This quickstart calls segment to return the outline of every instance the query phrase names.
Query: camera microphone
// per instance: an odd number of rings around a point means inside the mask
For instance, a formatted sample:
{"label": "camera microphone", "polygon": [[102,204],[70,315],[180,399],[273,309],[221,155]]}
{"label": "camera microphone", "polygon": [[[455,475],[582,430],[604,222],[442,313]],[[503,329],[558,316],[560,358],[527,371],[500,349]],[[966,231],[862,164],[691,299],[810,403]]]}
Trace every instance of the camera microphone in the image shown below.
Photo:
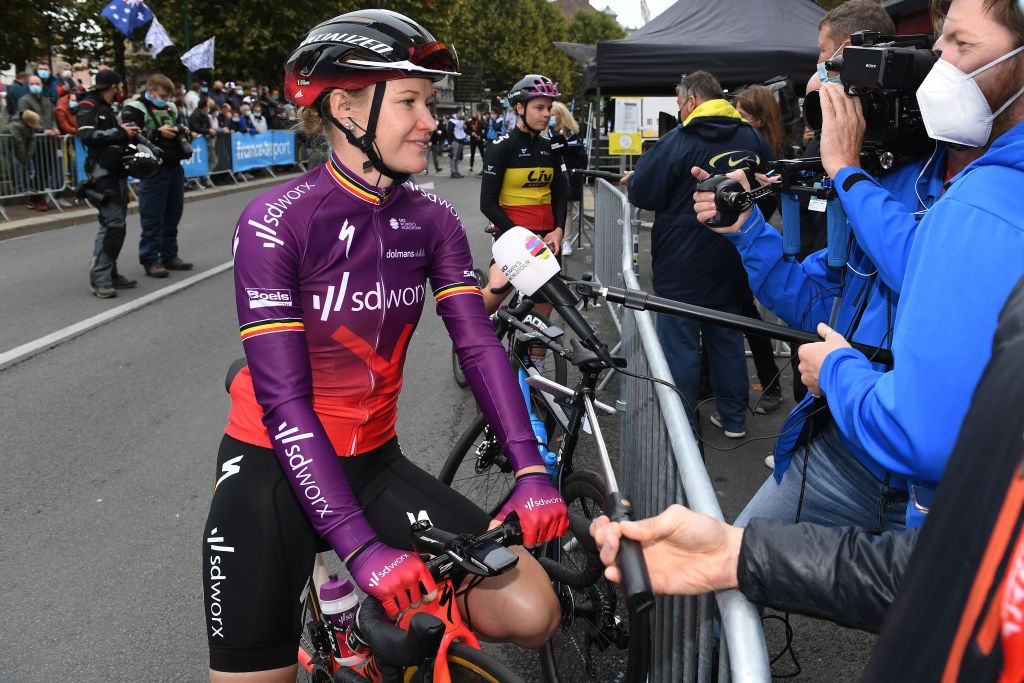
{"label": "camera microphone", "polygon": [[598,339],[594,330],[575,307],[578,299],[565,282],[558,277],[560,266],[551,252],[539,237],[523,227],[516,226],[504,232],[493,244],[492,254],[502,273],[516,289],[528,296],[541,292],[550,302],[569,327],[577,336],[583,345],[594,353],[611,368],[616,366],[607,347]]}

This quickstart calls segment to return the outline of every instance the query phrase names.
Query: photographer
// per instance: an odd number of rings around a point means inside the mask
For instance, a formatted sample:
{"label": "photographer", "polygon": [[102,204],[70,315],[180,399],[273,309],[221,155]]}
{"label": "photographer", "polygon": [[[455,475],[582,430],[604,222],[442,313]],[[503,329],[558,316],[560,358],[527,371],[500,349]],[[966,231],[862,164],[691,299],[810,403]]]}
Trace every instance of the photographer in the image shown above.
{"label": "photographer", "polygon": [[[900,190],[886,178],[876,180],[857,167],[860,136],[849,134],[850,127],[863,133],[858,99],[846,97],[838,86],[826,85],[822,99],[823,120],[822,153],[825,169],[833,178],[861,248],[868,253],[880,276],[900,298],[899,311],[886,327],[883,339],[891,339],[896,365],[887,373],[850,348],[840,333],[818,325],[824,341],[800,349],[800,374],[811,393],[825,395],[833,431],[871,460],[858,460],[862,466],[885,472],[889,488],[902,482],[912,499],[906,515],[910,523],[918,522],[930,505],[931,492],[942,473],[972,392],[991,351],[989,347],[999,305],[1024,270],[1024,162],[1024,102],[1017,99],[1024,83],[1024,18],[1015,0],[948,0],[932,5],[943,26],[942,57],[916,92],[929,134],[958,146],[971,145],[985,148],[983,155],[959,172],[940,158],[945,151],[938,149],[933,171],[955,173],[941,198],[925,214],[917,230],[913,209],[892,197]],[[852,505],[830,489],[811,495],[818,477],[807,477],[808,497],[820,498],[825,511]],[[762,489],[742,518],[763,514],[765,499],[780,498],[778,490],[787,488],[786,480],[773,492]],[[759,220],[754,217],[731,228],[733,242],[742,245]],[[799,486],[791,481],[787,497],[796,500]],[[878,343],[862,336],[863,324],[857,328],[859,341]],[[818,458],[820,467],[832,464],[828,458]],[[870,513],[871,505],[862,501],[863,512]]]}
{"label": "photographer", "polygon": [[128,191],[123,162],[126,144],[140,132],[138,127],[128,123],[118,124],[110,103],[122,95],[122,77],[113,69],[104,69],[97,74],[94,89],[81,96],[76,111],[76,122],[79,138],[87,150],[86,169],[89,175],[88,182],[82,186],[84,193],[98,209],[99,228],[95,241],[90,270],[90,288],[93,294],[103,299],[116,297],[116,289],[136,287],[137,282],[118,274],[116,262],[125,240]]}
{"label": "photographer", "polygon": [[168,101],[174,90],[173,81],[161,74],[154,74],[148,79],[143,96],[126,105],[122,114],[122,121],[138,126],[146,136],[162,153],[161,171],[155,177],[142,180],[139,198],[139,209],[142,232],[139,248],[139,259],[148,277],[168,278],[168,270],[191,270],[193,265],[179,259],[177,235],[184,202],[184,171],[180,162],[192,156],[190,130],[177,124],[178,112],[174,103]]}
{"label": "photographer", "polygon": [[[613,561],[622,535],[641,543],[656,594],[693,594],[737,588],[753,603],[830,620],[880,634],[862,681],[1021,681],[1024,671],[1021,616],[1024,612],[1022,522],[1024,518],[1024,476],[1021,471],[1020,425],[1024,424],[1024,279],[1019,281],[1002,309],[994,338],[989,345],[993,354],[975,391],[926,526],[876,535],[855,529],[754,519],[744,530],[676,505],[654,518],[612,525],[602,516],[591,527],[611,579],[619,580]],[[978,466],[978,454],[986,455],[984,466]],[[992,429],[993,424],[1013,426],[1008,429]]]}

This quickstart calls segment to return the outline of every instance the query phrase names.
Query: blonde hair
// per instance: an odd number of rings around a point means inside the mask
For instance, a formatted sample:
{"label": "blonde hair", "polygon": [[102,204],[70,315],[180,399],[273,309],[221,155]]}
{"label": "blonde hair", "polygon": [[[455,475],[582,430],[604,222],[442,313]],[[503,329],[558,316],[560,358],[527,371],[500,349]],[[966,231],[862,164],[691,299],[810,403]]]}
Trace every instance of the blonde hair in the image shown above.
{"label": "blonde hair", "polygon": [[[295,132],[305,135],[310,141],[314,141],[326,147],[330,144],[329,131],[329,123],[321,114],[319,106],[330,106],[330,98],[334,91],[326,93],[323,100],[318,100],[317,104],[311,106],[299,107],[297,111],[297,121],[293,128]],[[360,102],[369,96],[369,86],[356,90],[342,90],[348,97],[348,102]]]}
{"label": "blonde hair", "polygon": [[36,126],[40,121],[40,117],[38,113],[32,110],[28,109],[21,113],[21,118],[24,123],[29,126],[32,127]]}
{"label": "blonde hair", "polygon": [[578,135],[579,133],[579,125],[566,105],[561,102],[555,101],[552,105],[552,114],[557,117],[559,123],[558,128],[563,129],[567,129]]}

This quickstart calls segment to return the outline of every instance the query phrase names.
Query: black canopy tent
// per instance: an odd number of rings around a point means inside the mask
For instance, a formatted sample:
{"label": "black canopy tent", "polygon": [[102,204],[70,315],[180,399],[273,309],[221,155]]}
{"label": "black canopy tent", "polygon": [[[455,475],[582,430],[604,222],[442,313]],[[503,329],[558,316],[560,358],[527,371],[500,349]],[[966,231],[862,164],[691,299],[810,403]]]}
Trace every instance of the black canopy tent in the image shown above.
{"label": "black canopy tent", "polygon": [[817,54],[818,24],[826,12],[810,0],[681,0],[625,39],[598,42],[596,59],[584,69],[584,87],[587,92],[599,91],[601,95],[639,95],[672,94],[681,74],[699,70],[710,71],[726,87],[759,82],[780,74],[792,76],[799,84],[814,71]]}

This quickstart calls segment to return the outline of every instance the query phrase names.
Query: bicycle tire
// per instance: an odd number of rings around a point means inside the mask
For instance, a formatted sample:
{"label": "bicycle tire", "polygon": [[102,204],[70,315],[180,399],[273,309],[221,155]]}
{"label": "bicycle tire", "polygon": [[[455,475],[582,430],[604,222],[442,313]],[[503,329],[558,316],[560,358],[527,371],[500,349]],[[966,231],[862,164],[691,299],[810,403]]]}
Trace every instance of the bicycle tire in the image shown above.
{"label": "bicycle tire", "polygon": [[514,484],[514,474],[511,463],[498,444],[483,415],[479,414],[462,434],[450,452],[438,476],[439,480],[471,501],[491,516],[496,515],[508,498]]}
{"label": "bicycle tire", "polygon": [[[526,683],[523,679],[502,663],[482,651],[457,641],[450,646],[447,653],[447,657],[452,683]],[[420,680],[416,677],[417,667],[405,669],[404,680]]]}
{"label": "bicycle tire", "polygon": [[[582,588],[570,586],[571,582],[556,583],[556,590],[562,609],[562,623],[550,641],[540,649],[541,678],[547,683],[583,680],[603,682],[645,680],[649,662],[649,615],[634,617],[629,614],[619,587],[604,578],[597,547],[588,532],[577,537],[572,531],[586,529],[588,525],[574,523],[569,533],[558,541],[561,548],[560,565],[564,571],[583,577],[598,577],[590,585]],[[592,519],[601,514],[604,497],[604,483],[596,473],[584,470],[571,473],[563,481],[562,494],[569,508],[571,520],[579,521],[581,517]],[[553,546],[549,545],[544,549],[550,563]]]}

